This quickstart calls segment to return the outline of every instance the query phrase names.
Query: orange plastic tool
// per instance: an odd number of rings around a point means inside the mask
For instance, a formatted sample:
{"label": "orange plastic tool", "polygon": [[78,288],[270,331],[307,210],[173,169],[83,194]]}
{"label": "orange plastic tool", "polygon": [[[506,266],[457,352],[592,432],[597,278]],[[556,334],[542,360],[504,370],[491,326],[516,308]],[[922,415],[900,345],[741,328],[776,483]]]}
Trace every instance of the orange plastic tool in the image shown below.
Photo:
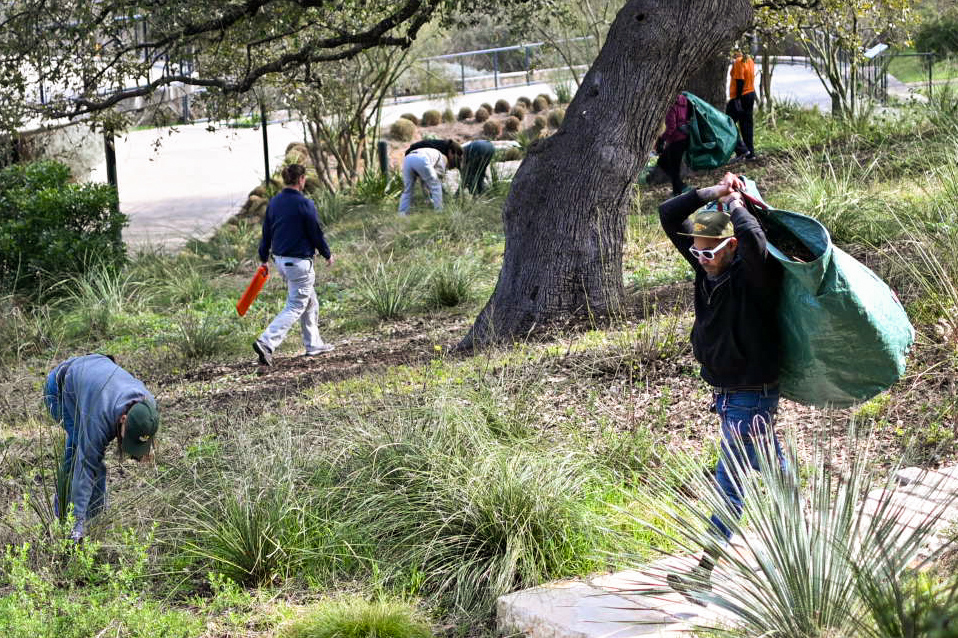
{"label": "orange plastic tool", "polygon": [[258,295],[269,276],[268,266],[263,263],[257,270],[248,286],[236,305],[236,310],[240,316],[244,316],[251,305]]}

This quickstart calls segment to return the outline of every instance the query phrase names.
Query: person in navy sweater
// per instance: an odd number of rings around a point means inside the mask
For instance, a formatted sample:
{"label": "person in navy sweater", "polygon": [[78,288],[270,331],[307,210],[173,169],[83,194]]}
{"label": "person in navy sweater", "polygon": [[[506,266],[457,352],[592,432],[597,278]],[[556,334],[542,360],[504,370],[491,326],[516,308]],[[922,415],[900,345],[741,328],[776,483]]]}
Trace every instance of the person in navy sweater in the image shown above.
{"label": "person in navy sweater", "polygon": [[259,256],[262,263],[267,266],[270,253],[288,288],[286,305],[252,345],[261,365],[273,365],[273,352],[283,341],[294,322],[300,321],[306,356],[322,354],[333,350],[334,346],[323,341],[318,330],[318,299],[314,288],[315,280],[313,257],[318,251],[331,266],[333,259],[319,223],[317,211],[312,201],[303,194],[306,180],[305,167],[299,164],[290,164],[283,169],[284,189],[270,200],[262,225],[262,237],[259,247]]}

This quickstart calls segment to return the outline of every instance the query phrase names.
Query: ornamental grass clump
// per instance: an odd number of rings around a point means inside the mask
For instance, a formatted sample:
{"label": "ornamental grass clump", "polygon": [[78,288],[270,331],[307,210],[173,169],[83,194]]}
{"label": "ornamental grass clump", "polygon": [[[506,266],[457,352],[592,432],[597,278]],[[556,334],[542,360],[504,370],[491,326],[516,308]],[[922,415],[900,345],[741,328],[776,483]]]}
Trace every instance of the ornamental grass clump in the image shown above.
{"label": "ornamental grass clump", "polygon": [[502,131],[500,123],[495,120],[488,120],[483,124],[482,131],[484,136],[489,139],[496,139],[501,135]]}
{"label": "ornamental grass clump", "polygon": [[397,319],[403,316],[419,303],[421,294],[422,270],[418,265],[395,261],[391,254],[385,261],[379,260],[372,269],[365,269],[357,285],[357,291],[364,304],[381,320]]}
{"label": "ornamental grass clump", "polygon": [[431,127],[440,124],[442,120],[442,116],[439,110],[428,110],[423,113],[421,121],[421,125],[425,127]]}
{"label": "ornamental grass clump", "polygon": [[475,120],[480,123],[485,122],[489,119],[491,111],[481,106],[475,113]]}
{"label": "ornamental grass clump", "polygon": [[[490,407],[459,396],[440,396],[431,404],[410,406],[403,416],[349,425],[336,437],[349,442],[344,454],[344,502],[356,527],[381,540],[379,554],[394,571],[385,575],[389,582],[415,570],[421,592],[452,608],[485,617],[492,613],[497,596],[571,573],[586,573],[604,566],[598,556],[605,550],[620,546],[639,547],[632,535],[617,532],[612,509],[603,503],[604,482],[586,457],[559,449],[542,450],[532,441],[501,440],[496,433],[503,430],[499,418],[491,419]],[[501,415],[507,419],[523,418],[500,406]]]}
{"label": "ornamental grass clump", "polygon": [[404,601],[383,598],[372,601],[354,595],[339,599],[323,601],[312,606],[302,615],[281,629],[279,633],[280,638],[431,638],[433,634],[429,625],[415,605]]}
{"label": "ornamental grass clump", "polygon": [[407,142],[411,141],[416,133],[417,127],[412,121],[406,118],[400,118],[391,125],[389,131],[390,137],[396,141]]}
{"label": "ornamental grass clump", "polygon": [[557,108],[558,109],[551,110],[548,114],[547,120],[550,127],[556,129],[560,127],[564,120],[565,114],[565,109]]}
{"label": "ornamental grass clump", "polygon": [[427,305],[434,308],[455,307],[470,299],[472,295],[473,286],[477,276],[477,270],[475,262],[462,258],[444,262],[431,273],[428,279],[426,297]]}
{"label": "ornamental grass clump", "polygon": [[525,116],[527,111],[526,108],[518,104],[510,110],[510,115],[517,118],[521,121]]}
{"label": "ornamental grass clump", "polygon": [[494,109],[494,113],[508,113],[510,109],[510,105],[508,101],[503,99],[500,99],[495,102]]}

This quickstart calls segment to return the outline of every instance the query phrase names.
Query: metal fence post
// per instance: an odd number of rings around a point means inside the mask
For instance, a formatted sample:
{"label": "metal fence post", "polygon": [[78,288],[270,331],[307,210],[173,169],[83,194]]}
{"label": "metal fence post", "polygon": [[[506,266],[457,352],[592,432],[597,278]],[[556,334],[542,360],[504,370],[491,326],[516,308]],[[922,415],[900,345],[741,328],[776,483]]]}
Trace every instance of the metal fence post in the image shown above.
{"label": "metal fence post", "polygon": [[466,92],[466,85],[463,56],[460,56],[461,83],[461,92],[464,93]]}
{"label": "metal fence post", "polygon": [[930,53],[927,55],[928,67],[928,99],[930,100],[932,96],[933,86],[933,66],[935,57],[934,53]]}
{"label": "metal fence post", "polygon": [[527,85],[531,84],[531,76],[530,61],[529,48],[527,45],[524,49],[525,68],[526,76],[526,83]]}
{"label": "metal fence post", "polygon": [[498,78],[499,69],[498,66],[498,52],[494,50],[493,54],[494,74],[494,87],[497,88],[499,87]]}

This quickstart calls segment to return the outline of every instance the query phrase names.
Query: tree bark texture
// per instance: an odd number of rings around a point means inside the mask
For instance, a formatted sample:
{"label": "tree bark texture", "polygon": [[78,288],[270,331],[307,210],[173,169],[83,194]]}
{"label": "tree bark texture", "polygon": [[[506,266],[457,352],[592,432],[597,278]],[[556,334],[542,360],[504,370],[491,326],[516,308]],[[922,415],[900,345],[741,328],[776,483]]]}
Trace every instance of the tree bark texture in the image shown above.
{"label": "tree bark texture", "polygon": [[698,70],[691,74],[685,86],[685,90],[708,102],[724,113],[727,100],[728,77],[730,61],[728,50],[723,50],[703,61]]}
{"label": "tree bark texture", "polygon": [[669,105],[703,61],[724,53],[752,20],[752,0],[630,0],[617,14],[604,45],[567,110],[564,122],[556,134],[532,146],[517,173],[503,209],[505,244],[503,263],[494,293],[459,346],[463,349],[521,338],[538,327],[581,314],[607,315],[616,312],[623,298],[622,259],[626,221],[636,182]]}

